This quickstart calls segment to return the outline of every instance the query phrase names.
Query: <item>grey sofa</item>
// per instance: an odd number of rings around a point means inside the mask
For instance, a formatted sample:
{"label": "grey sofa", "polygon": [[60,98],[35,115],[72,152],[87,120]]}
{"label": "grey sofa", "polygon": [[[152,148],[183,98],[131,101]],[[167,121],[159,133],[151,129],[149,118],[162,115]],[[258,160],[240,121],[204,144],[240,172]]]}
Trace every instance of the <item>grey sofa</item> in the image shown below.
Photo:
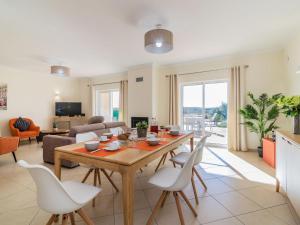
{"label": "grey sofa", "polygon": [[[43,141],[43,158],[44,162],[53,164],[54,162],[54,151],[56,147],[58,147],[72,144],[76,143],[76,134],[80,133],[93,132],[100,136],[104,133],[106,132],[110,132],[110,128],[122,127],[120,128],[125,129],[127,128],[125,123],[123,122],[104,122],[102,123],[96,123],[77,126],[75,126],[70,129],[69,136],[48,135],[44,136]],[[71,161],[63,160],[61,165],[68,168],[72,168],[78,166],[79,164]]]}

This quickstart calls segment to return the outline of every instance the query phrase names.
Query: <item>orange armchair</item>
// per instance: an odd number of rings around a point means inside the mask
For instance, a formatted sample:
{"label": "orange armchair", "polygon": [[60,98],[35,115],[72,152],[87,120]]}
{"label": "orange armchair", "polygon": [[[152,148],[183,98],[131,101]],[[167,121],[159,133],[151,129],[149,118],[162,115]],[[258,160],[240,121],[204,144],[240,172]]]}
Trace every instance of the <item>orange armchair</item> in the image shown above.
{"label": "orange armchair", "polygon": [[10,153],[10,151],[13,155],[15,162],[17,162],[16,156],[15,155],[15,151],[17,150],[19,142],[19,138],[17,137],[0,137],[0,155]]}
{"label": "orange armchair", "polygon": [[29,122],[30,122],[30,126],[28,130],[26,131],[21,131],[13,126],[18,118],[14,118],[10,120],[9,121],[9,126],[12,136],[18,137],[21,139],[26,139],[28,138],[31,143],[31,138],[35,138],[39,136],[40,131],[40,127],[36,126],[32,120],[28,118],[22,118],[25,120]]}

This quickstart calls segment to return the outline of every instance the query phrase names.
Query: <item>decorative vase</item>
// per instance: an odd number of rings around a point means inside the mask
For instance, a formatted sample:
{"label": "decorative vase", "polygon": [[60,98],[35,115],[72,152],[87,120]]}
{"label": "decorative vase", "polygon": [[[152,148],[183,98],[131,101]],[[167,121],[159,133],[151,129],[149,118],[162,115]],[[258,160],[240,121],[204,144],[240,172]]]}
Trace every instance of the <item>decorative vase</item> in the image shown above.
{"label": "decorative vase", "polygon": [[263,155],[263,149],[260,145],[258,148],[257,146],[257,149],[259,157],[261,157],[262,159]]}
{"label": "decorative vase", "polygon": [[300,115],[298,115],[294,117],[294,134],[300,134]]}
{"label": "decorative vase", "polygon": [[147,128],[143,129],[145,128],[137,128],[137,134],[138,138],[143,138],[147,137]]}

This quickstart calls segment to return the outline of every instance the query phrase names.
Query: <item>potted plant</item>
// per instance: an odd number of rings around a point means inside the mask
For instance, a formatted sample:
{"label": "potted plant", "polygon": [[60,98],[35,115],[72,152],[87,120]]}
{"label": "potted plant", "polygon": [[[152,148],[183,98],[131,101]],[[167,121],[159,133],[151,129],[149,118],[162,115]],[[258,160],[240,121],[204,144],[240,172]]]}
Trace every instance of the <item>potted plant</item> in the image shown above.
{"label": "potted plant", "polygon": [[148,123],[145,121],[140,121],[142,122],[138,122],[136,125],[137,130],[137,134],[138,138],[142,138],[147,136]]}
{"label": "potted plant", "polygon": [[252,102],[252,104],[248,104],[239,111],[242,116],[244,117],[245,121],[243,124],[252,132],[256,133],[258,136],[260,144],[258,147],[258,153],[261,158],[263,156],[262,141],[267,135],[271,131],[278,128],[275,124],[277,119],[279,115],[279,107],[275,104],[278,99],[283,95],[279,94],[276,94],[270,97],[265,93],[261,94],[258,98],[255,98],[253,94],[249,92],[248,95]]}
{"label": "potted plant", "polygon": [[294,134],[300,134],[300,96],[293,96],[289,97],[281,96],[276,102],[277,104],[280,108],[283,114],[287,117],[294,117]]}

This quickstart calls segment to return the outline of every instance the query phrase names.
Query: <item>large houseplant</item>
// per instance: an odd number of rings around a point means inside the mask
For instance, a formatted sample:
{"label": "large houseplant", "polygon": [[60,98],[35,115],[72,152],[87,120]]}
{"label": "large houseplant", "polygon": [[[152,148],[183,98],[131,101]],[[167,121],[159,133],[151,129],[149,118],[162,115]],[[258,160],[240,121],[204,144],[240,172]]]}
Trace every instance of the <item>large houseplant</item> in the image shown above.
{"label": "large houseplant", "polygon": [[142,138],[147,136],[148,123],[145,121],[140,121],[142,122],[138,122],[136,125],[137,130],[137,134],[138,138]]}
{"label": "large houseplant", "polygon": [[283,114],[287,117],[294,117],[294,133],[296,134],[300,134],[300,96],[293,96],[289,97],[281,96],[276,102],[277,104],[280,108]]}
{"label": "large houseplant", "polygon": [[263,156],[262,147],[262,141],[267,135],[271,130],[279,128],[275,124],[277,119],[279,115],[279,107],[275,104],[278,99],[283,95],[279,94],[276,94],[270,97],[265,93],[261,94],[258,98],[255,98],[253,94],[249,92],[248,95],[252,102],[252,104],[248,104],[240,110],[240,114],[244,117],[244,125],[252,132],[256,133],[258,136],[260,144],[258,147],[258,153],[261,158]]}

